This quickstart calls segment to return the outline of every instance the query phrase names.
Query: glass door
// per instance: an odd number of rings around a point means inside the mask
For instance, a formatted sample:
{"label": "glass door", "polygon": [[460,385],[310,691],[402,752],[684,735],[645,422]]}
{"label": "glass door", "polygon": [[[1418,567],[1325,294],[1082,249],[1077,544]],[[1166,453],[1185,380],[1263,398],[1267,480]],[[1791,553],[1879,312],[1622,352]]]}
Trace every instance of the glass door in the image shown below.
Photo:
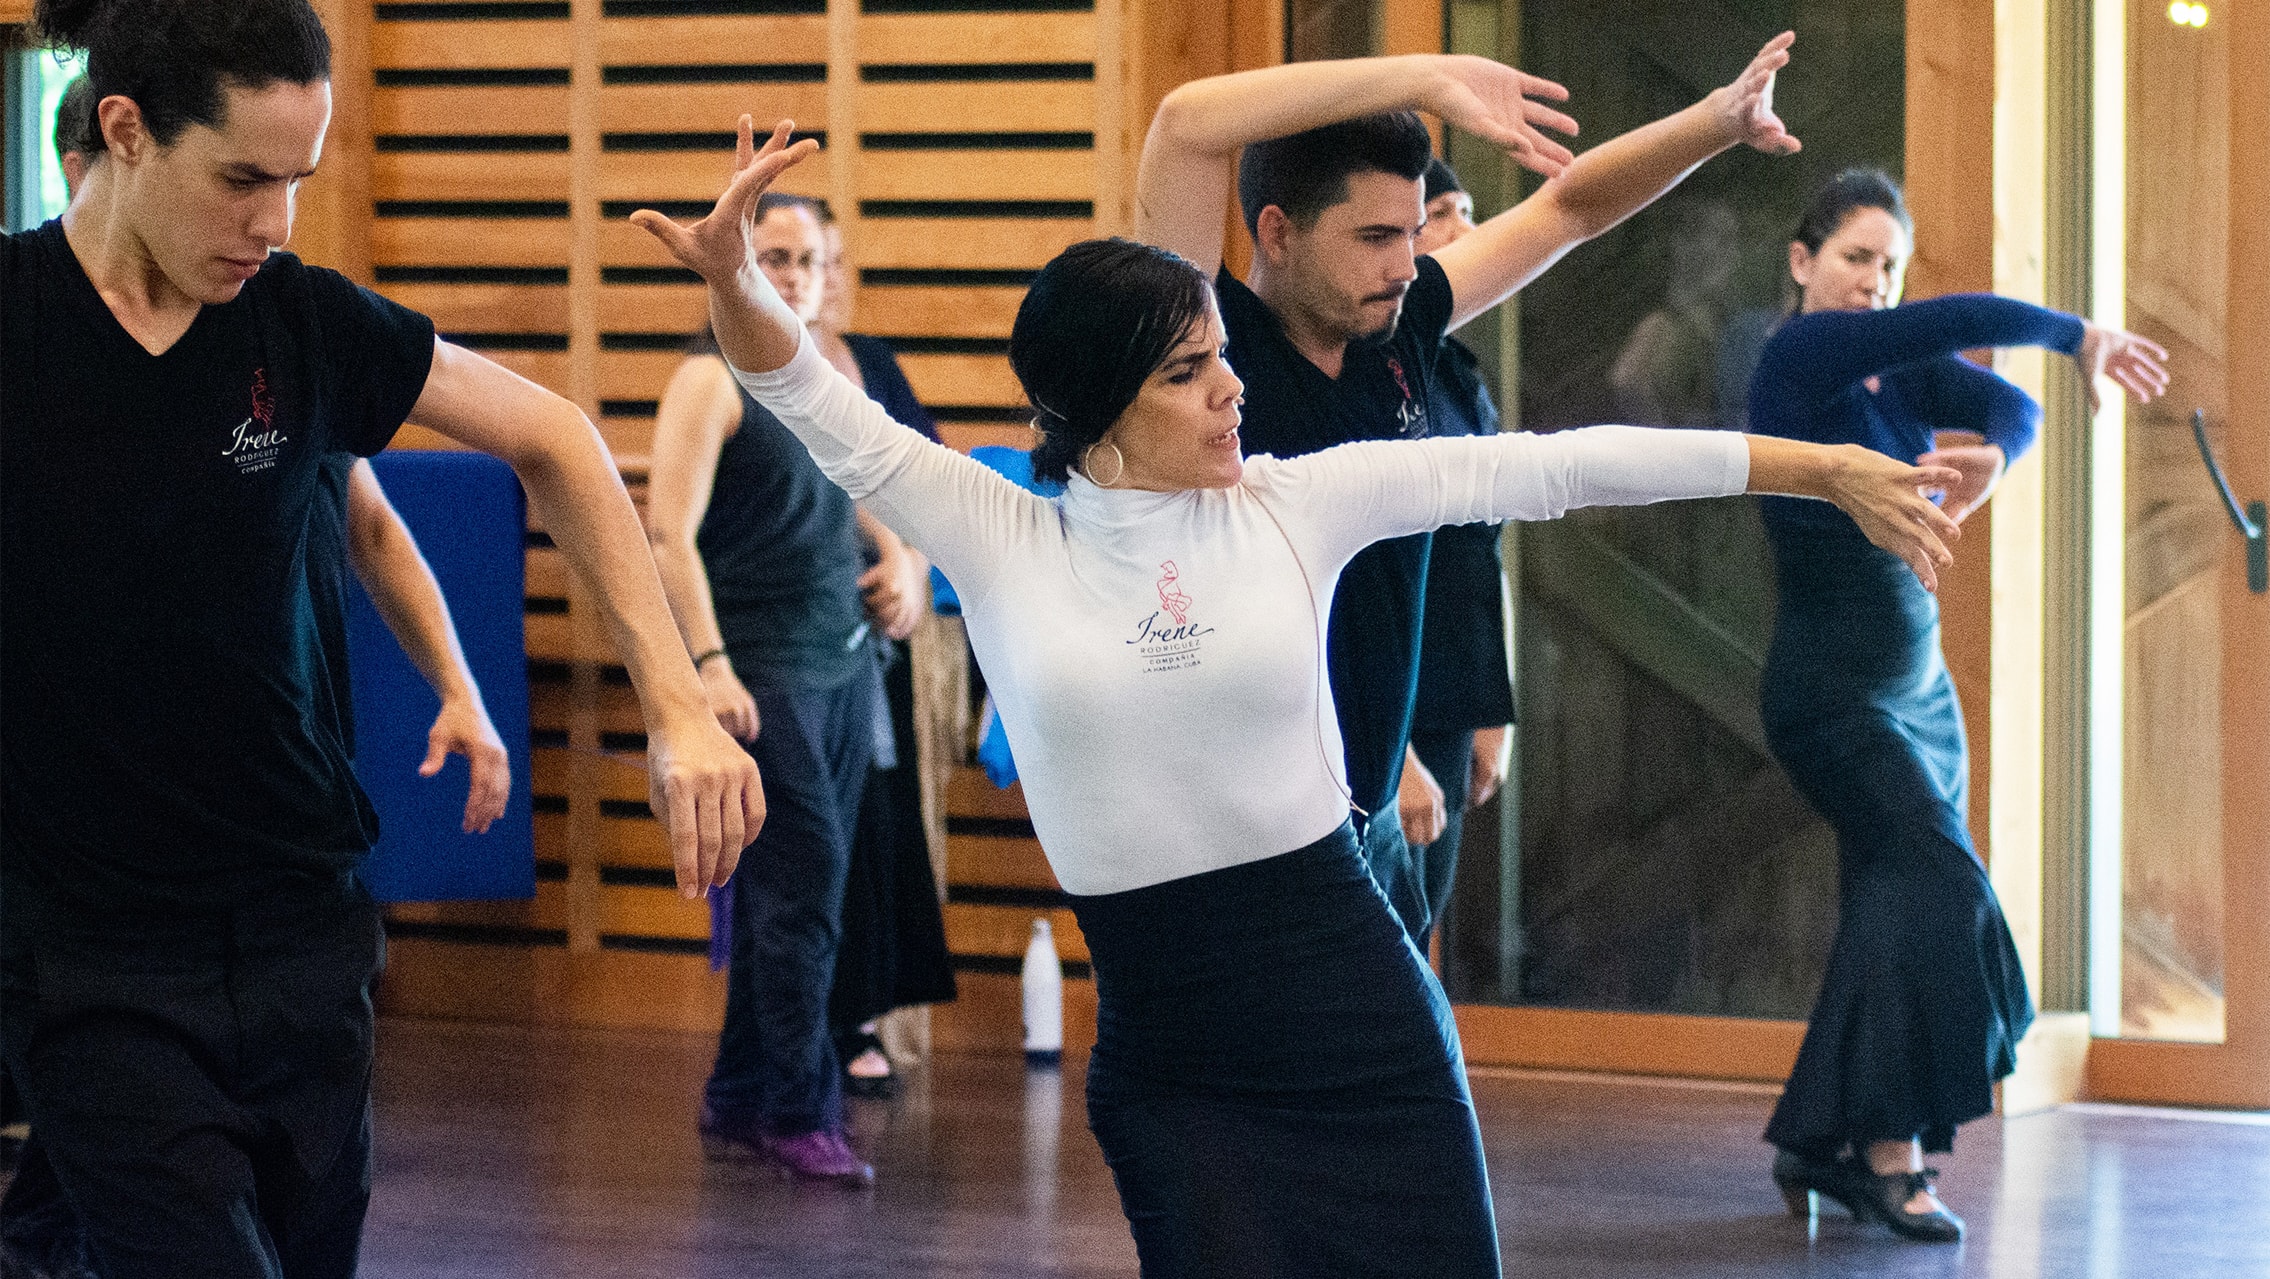
{"label": "glass door", "polygon": [[[2260,762],[2270,750],[2270,710],[2262,687],[2270,661],[2270,595],[2249,582],[2249,525],[2261,525],[2259,501],[2270,494],[2270,386],[2261,343],[2270,335],[2270,236],[2261,197],[2270,176],[2259,127],[2270,111],[2270,21],[2258,6],[2102,0],[2095,6],[2095,287],[2099,321],[2135,329],[2168,347],[2173,381],[2168,396],[2149,407],[2108,404],[2095,423],[2091,539],[2091,809],[2089,1001],[2094,1036],[2087,1083],[2094,1096],[2270,1107],[2270,839],[2270,780]],[[2229,500],[2214,477],[2228,472]]]}
{"label": "glass door", "polygon": [[[1754,499],[1586,511],[1508,530],[1519,715],[1514,775],[1503,800],[1470,816],[1439,958],[1472,1060],[1777,1080],[1787,1072],[1818,984],[1838,912],[1835,838],[1768,755],[1758,707],[1759,679],[1772,622],[1773,569]],[[1811,73],[1783,78],[1776,106],[1803,133],[1804,151],[1782,160],[1738,148],[1711,161],[1654,206],[1571,253],[1508,305],[1458,334],[1506,375],[1499,401],[1509,424],[1540,433],[1602,421],[1740,431],[1757,352],[1785,313],[1788,237],[1813,189],[1840,169],[1865,165],[1900,174],[1906,152],[1904,10],[1867,0],[1786,0],[1752,7],[1704,40],[1668,6],[1602,6],[1555,0],[1451,0],[1446,12],[1453,49],[1498,57],[1568,85],[1588,144],[1626,132],[1703,97],[1776,31],[1794,29]],[[1536,186],[1478,141],[1453,133],[1451,159],[1488,213]]]}

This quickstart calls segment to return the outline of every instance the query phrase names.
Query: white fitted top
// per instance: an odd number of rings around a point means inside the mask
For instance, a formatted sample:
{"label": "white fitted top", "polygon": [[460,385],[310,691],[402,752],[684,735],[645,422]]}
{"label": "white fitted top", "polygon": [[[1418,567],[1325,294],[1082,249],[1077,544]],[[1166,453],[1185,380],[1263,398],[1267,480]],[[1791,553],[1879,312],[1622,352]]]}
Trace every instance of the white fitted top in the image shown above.
{"label": "white fitted top", "polygon": [[1163,493],[1101,489],[1075,473],[1061,498],[1045,499],[899,424],[831,366],[807,338],[790,364],[769,374],[735,373],[741,384],[806,444],[822,471],[943,569],[960,595],[970,639],[1014,752],[1037,836],[1062,886],[1082,896],[1128,890],[1291,851],[1323,838],[1349,816],[1340,738],[1324,664],[1325,623],[1341,567],[1367,543],[1456,523],[1553,518],[1572,508],[1741,493],[1748,482],[1747,444],[1735,433],[1601,426],[1563,432],[1355,443],[1288,460],[1249,457],[1237,486]]}

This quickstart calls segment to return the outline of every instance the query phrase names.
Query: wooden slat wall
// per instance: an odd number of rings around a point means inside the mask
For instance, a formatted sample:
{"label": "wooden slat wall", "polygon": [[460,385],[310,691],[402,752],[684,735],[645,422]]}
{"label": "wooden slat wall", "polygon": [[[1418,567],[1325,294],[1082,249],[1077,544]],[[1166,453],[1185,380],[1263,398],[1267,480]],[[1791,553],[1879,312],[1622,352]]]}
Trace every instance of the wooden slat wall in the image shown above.
{"label": "wooden slat wall", "polygon": [[[332,25],[361,21],[368,51],[368,259],[376,288],[433,316],[444,334],[577,401],[598,423],[639,498],[657,398],[705,309],[700,287],[624,217],[636,206],[690,214],[714,196],[728,174],[734,117],[791,118],[826,146],[782,186],[831,200],[858,270],[857,326],[894,341],[913,386],[956,445],[1025,441],[1023,401],[1005,358],[1010,325],[1030,275],[1069,242],[1123,229],[1131,130],[1122,100],[1118,0],[1033,0],[1046,8],[955,12],[937,0],[698,0],[469,0],[362,4],[333,2]],[[533,901],[396,906],[388,1007],[430,1014],[708,1029],[717,1024],[724,983],[706,970],[707,910],[672,893],[666,843],[646,807],[642,725],[634,699],[577,583],[540,531],[532,531],[527,575],[539,888]],[[1017,1049],[1016,967],[1036,915],[1051,917],[1071,974],[1067,1030],[1077,1045],[1093,1032],[1085,949],[1026,820],[1021,797],[963,769],[946,789],[948,928],[966,997],[936,1021],[942,1047]],[[413,426],[402,445],[442,443]]]}

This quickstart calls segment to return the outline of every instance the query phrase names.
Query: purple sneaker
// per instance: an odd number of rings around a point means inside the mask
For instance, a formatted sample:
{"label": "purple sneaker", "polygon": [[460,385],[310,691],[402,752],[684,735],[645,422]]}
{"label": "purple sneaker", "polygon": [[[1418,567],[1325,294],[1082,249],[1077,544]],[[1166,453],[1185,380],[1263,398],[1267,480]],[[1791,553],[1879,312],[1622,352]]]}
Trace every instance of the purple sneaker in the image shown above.
{"label": "purple sneaker", "polygon": [[848,1188],[870,1188],[876,1179],[873,1168],[858,1158],[839,1131],[821,1130],[790,1137],[763,1136],[760,1143],[764,1154],[778,1165],[784,1174],[798,1180],[834,1182]]}

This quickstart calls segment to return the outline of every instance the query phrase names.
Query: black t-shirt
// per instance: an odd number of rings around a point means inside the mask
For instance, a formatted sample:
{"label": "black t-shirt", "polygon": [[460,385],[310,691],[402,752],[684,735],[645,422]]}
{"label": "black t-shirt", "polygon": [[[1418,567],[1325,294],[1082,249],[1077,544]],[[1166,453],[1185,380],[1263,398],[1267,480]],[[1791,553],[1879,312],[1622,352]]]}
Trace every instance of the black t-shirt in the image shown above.
{"label": "black t-shirt", "polygon": [[[1419,682],[1413,718],[1413,732],[1439,734],[1513,723],[1514,709],[1506,658],[1499,524],[1477,523],[1440,528],[1434,536],[1427,576]],[[1430,409],[1434,436],[1495,435],[1500,431],[1500,415],[1481,377],[1477,357],[1456,338],[1445,338]]]}
{"label": "black t-shirt", "polygon": [[[1225,269],[1217,277],[1218,300],[1229,343],[1229,362],[1246,387],[1241,437],[1246,453],[1291,457],[1358,440],[1420,438],[1430,434],[1429,402],[1439,352],[1454,305],[1449,281],[1432,258],[1422,257],[1393,335],[1384,342],[1350,342],[1339,378],[1329,377],[1290,343],[1273,311]],[[1378,542],[1353,557],[1340,577],[1328,629],[1328,670],[1343,738],[1350,788],[1356,803],[1374,814],[1393,802],[1409,734],[1416,685],[1431,533]]]}
{"label": "black t-shirt", "polygon": [[0,257],[0,563],[0,761],[9,865],[86,904],[126,911],[222,909],[297,881],[333,879],[354,865],[376,832],[376,817],[352,774],[315,595],[320,541],[325,471],[336,453],[366,455],[383,448],[423,391],[434,349],[431,321],[281,252],[230,303],[206,306],[174,346],[153,357],[116,322],[79,265],[58,222],[8,237]]}
{"label": "black t-shirt", "polygon": [[[863,566],[851,498],[821,472],[804,446],[777,418],[743,392],[741,420],[720,448],[711,498],[696,536],[721,633],[737,675],[753,690],[823,690],[839,688],[875,664],[867,639],[870,632],[858,583]],[[696,343],[696,352],[715,353],[714,343]]]}
{"label": "black t-shirt", "polygon": [[348,491],[353,468],[361,459],[355,454],[337,449],[327,455],[318,472],[316,500],[311,504],[305,558],[319,650],[322,654],[324,678],[316,689],[318,721],[334,733],[351,757],[355,745],[350,658],[347,635],[349,555]]}

